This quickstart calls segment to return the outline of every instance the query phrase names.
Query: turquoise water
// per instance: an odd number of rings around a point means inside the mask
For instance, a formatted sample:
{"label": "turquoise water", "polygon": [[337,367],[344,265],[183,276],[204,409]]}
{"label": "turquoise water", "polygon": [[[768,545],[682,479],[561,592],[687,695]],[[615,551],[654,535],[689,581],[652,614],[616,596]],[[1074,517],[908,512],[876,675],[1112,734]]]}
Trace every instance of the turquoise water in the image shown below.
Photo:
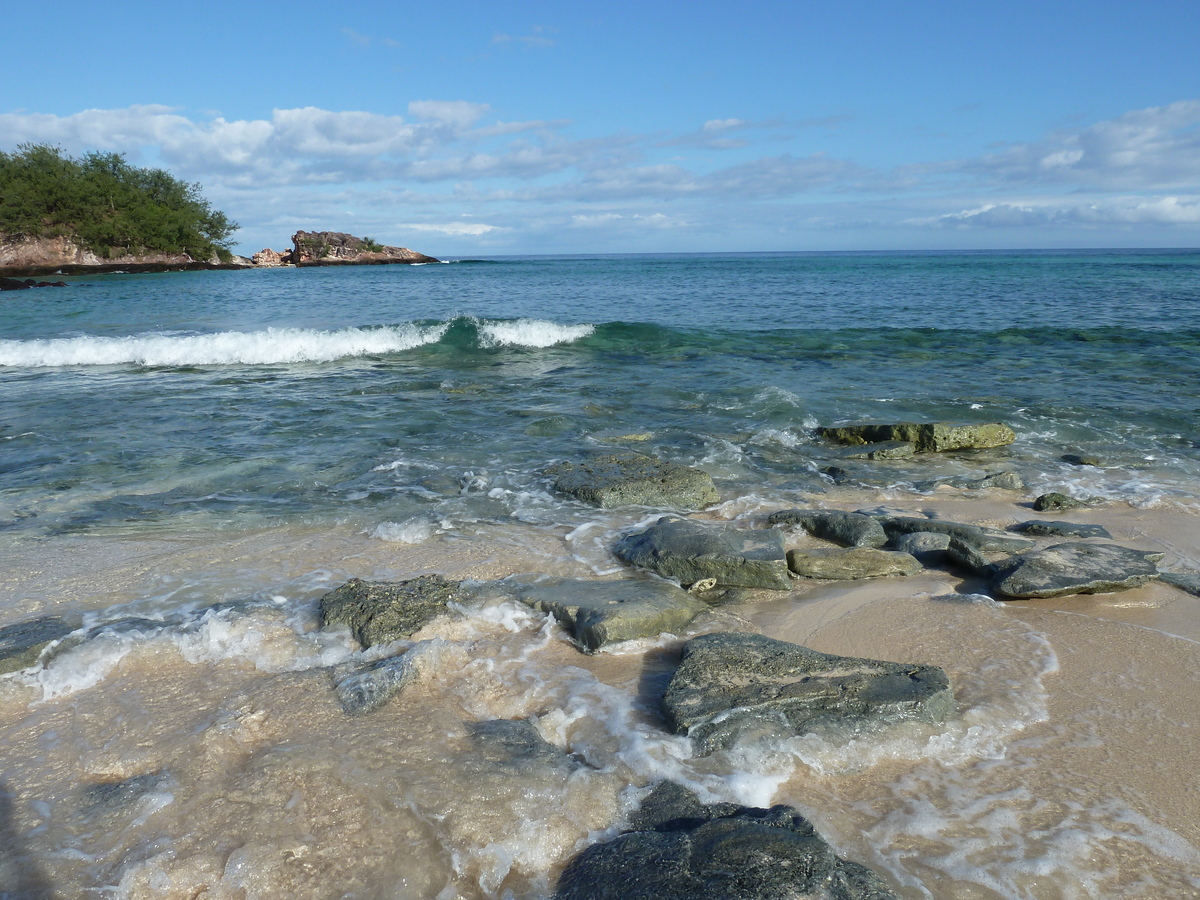
{"label": "turquoise water", "polygon": [[[70,288],[5,294],[0,330],[0,527],[25,536],[97,530],[230,529],[293,522],[378,526],[381,522],[572,521],[583,511],[553,495],[542,471],[551,462],[624,445],[710,470],[727,497],[820,490],[837,456],[813,437],[814,426],[858,420],[1004,421],[1019,433],[1014,447],[982,456],[849,470],[863,483],[882,480],[919,489],[938,479],[1013,468],[1032,484],[1133,502],[1190,504],[1200,478],[1200,251],[1099,251],[913,254],[757,254],[514,258],[411,267],[118,275],[73,279]],[[1066,452],[1096,453],[1109,465],[1085,472],[1060,461]]]}

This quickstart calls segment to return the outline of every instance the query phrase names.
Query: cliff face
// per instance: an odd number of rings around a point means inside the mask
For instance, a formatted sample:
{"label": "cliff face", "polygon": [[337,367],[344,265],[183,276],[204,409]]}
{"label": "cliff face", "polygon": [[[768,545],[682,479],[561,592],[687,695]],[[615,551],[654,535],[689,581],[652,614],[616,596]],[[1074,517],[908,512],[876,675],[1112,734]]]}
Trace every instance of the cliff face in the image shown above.
{"label": "cliff face", "polygon": [[103,257],[81,246],[68,236],[39,237],[0,234],[0,274],[45,274],[61,270],[68,275],[86,272],[121,270],[159,270],[220,267],[225,268],[241,268],[250,262],[235,256],[231,263],[222,263],[216,258],[206,261],[198,261],[185,253],[155,253],[140,255],[126,254],[110,257]]}
{"label": "cliff face", "polygon": [[320,266],[354,264],[410,264],[440,262],[436,259],[406,248],[380,245],[345,233],[299,231],[293,237],[293,261],[300,266]]}

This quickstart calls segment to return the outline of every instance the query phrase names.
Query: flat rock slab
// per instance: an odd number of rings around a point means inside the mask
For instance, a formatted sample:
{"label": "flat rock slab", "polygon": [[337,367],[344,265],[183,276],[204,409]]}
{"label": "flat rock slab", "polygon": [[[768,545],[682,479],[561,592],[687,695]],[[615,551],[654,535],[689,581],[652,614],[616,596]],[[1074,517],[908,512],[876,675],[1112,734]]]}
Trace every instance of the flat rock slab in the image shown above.
{"label": "flat rock slab", "polygon": [[837,856],[796,809],[782,805],[766,809],[723,803],[704,805],[687,789],[666,781],[651,791],[638,815],[640,828],[586,849],[569,863],[558,882],[554,900],[803,900],[807,898],[830,900],[898,900],[896,896],[872,870]]}
{"label": "flat rock slab", "polygon": [[1158,576],[1162,581],[1195,596],[1200,596],[1200,572],[1179,572],[1161,571]]}
{"label": "flat rock slab", "polygon": [[699,469],[677,465],[648,456],[624,454],[616,454],[596,457],[578,464],[567,462],[559,463],[547,470],[547,474],[556,476],[555,489],[592,505],[604,508],[634,505],[688,509],[700,509],[718,502],[719,494],[710,476]]}
{"label": "flat rock slab", "polygon": [[833,655],[755,634],[715,632],[687,641],[677,670],[664,696],[663,709],[672,731],[689,735],[703,756],[742,741],[805,734],[813,730],[850,732],[912,720],[938,723],[953,710],[954,700],[945,671],[934,666],[890,662]]}
{"label": "flat rock slab", "polygon": [[1009,426],[997,423],[980,424],[922,423],[865,424],[818,428],[818,435],[843,445],[857,445],[887,442],[908,442],[913,444],[918,452],[940,452],[963,449],[986,449],[1012,444],[1017,437]]}
{"label": "flat rock slab", "polygon": [[924,564],[939,563],[944,559],[951,540],[950,535],[932,532],[910,532],[898,535],[892,539],[889,545],[891,549],[911,555]]}
{"label": "flat rock slab", "polygon": [[464,601],[466,597],[459,582],[447,580],[435,574],[399,582],[368,582],[355,578],[320,599],[321,615],[325,626],[347,625],[363,647],[409,637],[438,616],[447,613],[447,603]]}
{"label": "flat rock slab", "polygon": [[997,551],[1013,553],[1032,548],[1033,542],[1001,530],[940,519],[902,516],[886,516],[879,519],[884,531],[893,539],[899,535],[919,532],[940,533],[956,539],[981,551],[992,552]]}
{"label": "flat rock slab", "polygon": [[1016,524],[1010,529],[1019,533],[1037,536],[1048,536],[1090,538],[1107,538],[1111,539],[1112,535],[1101,525],[1073,523],[1064,521],[1033,520]]}
{"label": "flat rock slab", "polygon": [[895,440],[863,444],[843,453],[843,458],[850,459],[882,460],[905,459],[912,457],[916,451],[916,446],[913,442],[905,440]]}
{"label": "flat rock slab", "polygon": [[680,633],[699,613],[709,608],[706,603],[669,582],[649,580],[598,581],[594,580],[554,579],[519,588],[518,595],[522,601],[541,611],[551,613],[570,632],[577,643],[587,651],[594,651],[609,643],[659,635],[665,632]]}
{"label": "flat rock slab", "polygon": [[772,530],[745,530],[726,525],[698,523],[667,515],[645,530],[627,535],[618,541],[614,549],[616,556],[629,564],[647,569],[665,577],[679,580],[685,586],[704,583],[710,588],[737,587],[791,590],[781,534]]}
{"label": "flat rock slab", "polygon": [[60,640],[73,631],[74,627],[60,617],[49,616],[10,625],[0,628],[0,674],[22,670],[37,663],[43,649],[55,641]]}
{"label": "flat rock slab", "polygon": [[790,571],[799,577],[836,580],[849,580],[896,575],[906,576],[914,574],[923,568],[921,562],[907,552],[889,551],[865,547],[842,549],[796,549],[787,551],[787,560]]}
{"label": "flat rock slab", "polygon": [[882,526],[876,519],[863,514],[833,510],[816,510],[790,509],[771,514],[767,519],[769,525],[797,525],[813,536],[845,546],[881,548],[887,543],[888,537]]}
{"label": "flat rock slab", "polygon": [[1129,549],[1118,545],[1072,542],[1055,545],[1015,557],[1006,565],[999,567],[992,583],[994,592],[1013,598],[1041,598],[1072,594],[1113,592],[1143,585],[1158,576],[1156,563],[1163,557],[1162,553]]}

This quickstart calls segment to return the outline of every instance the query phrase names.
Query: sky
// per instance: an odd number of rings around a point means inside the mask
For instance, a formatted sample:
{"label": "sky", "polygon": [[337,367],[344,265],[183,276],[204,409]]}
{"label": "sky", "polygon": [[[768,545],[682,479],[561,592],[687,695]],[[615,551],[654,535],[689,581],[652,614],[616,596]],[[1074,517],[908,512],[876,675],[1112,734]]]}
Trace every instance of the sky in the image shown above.
{"label": "sky", "polygon": [[0,18],[9,37],[0,58],[0,152],[31,142],[54,144],[69,153],[119,152],[136,165],[161,167],[201,187],[206,199],[240,225],[235,250],[286,249],[295,230],[343,231],[446,258],[543,253],[970,249],[1200,246],[1200,1],[1070,2],[746,2],[534,2],[180,3],[0,0]]}

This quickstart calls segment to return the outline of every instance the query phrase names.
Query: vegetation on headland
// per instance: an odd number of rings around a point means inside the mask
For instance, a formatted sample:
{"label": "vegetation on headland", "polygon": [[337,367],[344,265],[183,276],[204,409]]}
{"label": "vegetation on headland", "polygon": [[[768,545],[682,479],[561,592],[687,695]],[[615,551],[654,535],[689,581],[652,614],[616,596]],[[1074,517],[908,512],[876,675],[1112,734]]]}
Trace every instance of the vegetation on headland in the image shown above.
{"label": "vegetation on headland", "polygon": [[133,167],[122,154],[91,152],[78,159],[64,155],[62,149],[48,145],[22,144],[14,154],[0,152],[0,233],[36,237],[67,236],[105,259],[126,255],[170,254],[185,253],[196,261],[208,261],[215,255],[223,262],[230,260],[230,237],[239,227],[202,197],[200,185],[181,181],[162,169]]}

